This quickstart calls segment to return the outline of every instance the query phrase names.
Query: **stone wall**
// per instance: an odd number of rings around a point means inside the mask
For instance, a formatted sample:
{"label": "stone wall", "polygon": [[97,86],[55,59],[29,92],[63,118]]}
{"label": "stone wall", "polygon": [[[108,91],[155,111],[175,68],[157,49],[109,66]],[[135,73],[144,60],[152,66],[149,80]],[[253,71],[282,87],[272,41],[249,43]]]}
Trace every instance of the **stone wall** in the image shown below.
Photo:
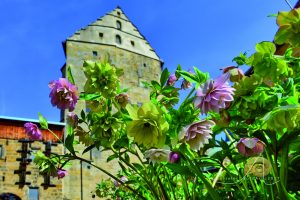
{"label": "stone wall", "polygon": [[[17,150],[22,150],[22,144],[18,140],[10,139],[0,139],[0,146],[2,146],[3,152],[3,157],[0,158],[0,195],[3,193],[12,193],[18,196],[23,200],[28,200],[29,188],[31,187],[38,188],[39,199],[43,200],[47,199],[51,200],[62,199],[62,181],[55,178],[50,178],[52,184],[57,185],[54,187],[49,187],[47,188],[41,185],[44,183],[44,177],[40,173],[36,165],[32,162],[27,165],[26,171],[31,172],[31,174],[26,175],[26,182],[30,183],[30,185],[19,186],[14,183],[19,182],[19,175],[14,173],[16,169],[19,170],[20,162],[16,159],[21,157]],[[28,150],[32,151],[31,156],[29,153],[27,157],[28,158],[34,159],[33,153],[39,150],[44,151],[45,149],[45,143],[36,141],[28,145]],[[52,152],[57,153],[63,153],[63,146],[60,144],[52,147]]]}

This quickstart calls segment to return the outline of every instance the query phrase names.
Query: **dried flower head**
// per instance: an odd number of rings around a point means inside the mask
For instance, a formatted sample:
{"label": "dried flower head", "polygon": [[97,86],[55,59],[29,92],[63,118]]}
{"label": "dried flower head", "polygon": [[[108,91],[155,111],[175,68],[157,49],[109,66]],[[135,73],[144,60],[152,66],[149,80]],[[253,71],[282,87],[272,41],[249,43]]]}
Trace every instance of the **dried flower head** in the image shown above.
{"label": "dried flower head", "polygon": [[78,94],[77,87],[69,82],[66,78],[61,78],[58,80],[56,80],[49,83],[49,85],[48,85],[51,90],[49,97],[51,98],[51,104],[54,106],[56,106],[60,109],[69,109],[69,111],[73,111],[77,102],[77,101],[79,98]]}
{"label": "dried flower head", "polygon": [[249,175],[252,174],[257,177],[262,177],[267,176],[270,172],[272,167],[270,161],[262,157],[250,157],[252,158],[248,159],[246,165],[245,163],[244,173],[245,175]]}
{"label": "dried flower head", "polygon": [[72,127],[76,127],[78,124],[79,119],[77,115],[75,113],[71,112],[72,113],[68,113],[67,116],[67,124],[71,126]]}

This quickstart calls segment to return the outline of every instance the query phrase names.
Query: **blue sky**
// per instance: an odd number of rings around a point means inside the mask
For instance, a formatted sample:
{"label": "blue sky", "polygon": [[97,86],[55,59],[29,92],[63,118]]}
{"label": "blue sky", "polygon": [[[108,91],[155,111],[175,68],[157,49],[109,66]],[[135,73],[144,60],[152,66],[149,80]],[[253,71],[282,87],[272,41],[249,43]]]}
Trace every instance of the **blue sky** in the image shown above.
{"label": "blue sky", "polygon": [[[164,66],[173,71],[179,63],[186,69],[195,66],[204,71],[210,72],[214,78],[220,73],[219,68],[231,65],[232,58],[244,51],[253,52],[255,44],[261,41],[271,41],[277,29],[274,17],[266,17],[270,14],[275,14],[280,10],[290,10],[284,0],[243,0],[211,1],[191,0],[187,1],[155,0],[138,1],[134,0],[53,0],[49,1],[29,0],[0,0],[0,56],[1,60],[0,73],[0,115],[4,116],[37,119],[37,112],[41,112],[48,120],[58,121],[60,117],[58,109],[52,107],[50,103],[48,83],[52,80],[61,77],[60,69],[65,60],[61,42],[71,35],[77,30],[87,25],[119,5],[128,17],[137,27],[164,62]],[[296,0],[290,1],[293,6]]]}

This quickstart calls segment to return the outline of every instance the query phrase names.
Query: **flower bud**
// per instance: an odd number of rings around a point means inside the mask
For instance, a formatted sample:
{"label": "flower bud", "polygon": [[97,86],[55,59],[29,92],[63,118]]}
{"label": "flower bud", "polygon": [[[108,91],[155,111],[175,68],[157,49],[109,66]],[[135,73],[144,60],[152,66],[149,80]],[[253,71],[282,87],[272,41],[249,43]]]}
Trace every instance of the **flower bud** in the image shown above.
{"label": "flower bud", "polygon": [[62,179],[63,178],[67,175],[68,175],[68,172],[66,170],[62,169],[58,169],[57,171],[57,175],[58,179]]}
{"label": "flower bud", "polygon": [[252,156],[261,154],[264,150],[264,143],[257,138],[241,138],[237,145],[238,152],[244,156]]}
{"label": "flower bud", "polygon": [[169,162],[172,163],[178,163],[180,160],[180,154],[179,154],[175,152],[171,152],[169,155]]}
{"label": "flower bud", "polygon": [[37,126],[37,125],[30,122],[24,124],[25,132],[30,138],[30,139],[35,140],[41,140],[42,138],[42,134],[38,127]]}
{"label": "flower bud", "polygon": [[167,85],[173,86],[177,80],[177,78],[175,74],[171,74],[168,79],[167,81]]}
{"label": "flower bud", "polygon": [[181,88],[182,89],[188,89],[192,87],[192,83],[188,81],[185,79],[182,81]]}
{"label": "flower bud", "polygon": [[73,113],[68,113],[67,116],[67,121],[68,125],[70,125],[72,127],[76,127],[78,124],[79,117],[78,119],[78,117],[75,113],[71,112]]}

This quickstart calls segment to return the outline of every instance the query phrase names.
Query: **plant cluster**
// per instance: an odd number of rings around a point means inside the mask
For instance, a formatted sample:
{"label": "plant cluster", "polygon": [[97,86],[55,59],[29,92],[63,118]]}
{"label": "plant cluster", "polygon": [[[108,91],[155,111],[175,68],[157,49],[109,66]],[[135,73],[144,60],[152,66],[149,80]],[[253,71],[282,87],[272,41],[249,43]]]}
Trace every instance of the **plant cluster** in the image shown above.
{"label": "plant cluster", "polygon": [[[121,70],[105,61],[100,62],[85,61],[82,67],[87,79],[84,87],[85,91],[79,95],[70,71],[68,71],[68,79],[60,79],[50,83],[52,104],[59,108],[73,110],[78,99],[85,100],[90,112],[81,111],[79,116],[73,113],[67,115],[67,135],[63,143],[68,150],[66,154],[47,157],[40,152],[36,155],[35,162],[42,171],[63,178],[66,174],[66,168],[69,162],[77,159],[90,164],[111,177],[107,180],[103,180],[96,186],[96,194],[100,197],[107,197],[115,199],[264,199],[300,199],[300,131],[300,106],[299,101],[300,89],[299,38],[300,26],[300,9],[294,9],[289,12],[279,12],[277,19],[279,29],[275,37],[275,44],[271,42],[261,42],[256,45],[256,52],[249,57],[245,54],[241,54],[233,59],[238,65],[225,68],[220,76],[214,80],[210,79],[208,74],[195,67],[193,72],[184,70],[179,66],[173,74],[164,68],[159,81],[154,80],[144,85],[151,90],[149,100],[140,105],[131,104],[125,90],[120,87],[119,78],[122,74]],[[120,166],[120,173],[115,175],[79,156],[95,148],[105,151],[109,149],[111,153],[106,162],[117,159]],[[34,139],[42,139],[35,124],[26,124],[26,133]],[[189,90],[189,93],[179,106],[179,90]],[[289,46],[283,55],[278,55],[278,46],[285,43]],[[240,68],[243,64],[253,68],[253,72],[245,75]],[[77,152],[75,147],[79,142],[87,146],[83,152]],[[40,115],[41,128],[48,129],[46,118]],[[217,139],[216,135],[226,133],[227,140]],[[178,83],[182,86],[177,88]]]}

